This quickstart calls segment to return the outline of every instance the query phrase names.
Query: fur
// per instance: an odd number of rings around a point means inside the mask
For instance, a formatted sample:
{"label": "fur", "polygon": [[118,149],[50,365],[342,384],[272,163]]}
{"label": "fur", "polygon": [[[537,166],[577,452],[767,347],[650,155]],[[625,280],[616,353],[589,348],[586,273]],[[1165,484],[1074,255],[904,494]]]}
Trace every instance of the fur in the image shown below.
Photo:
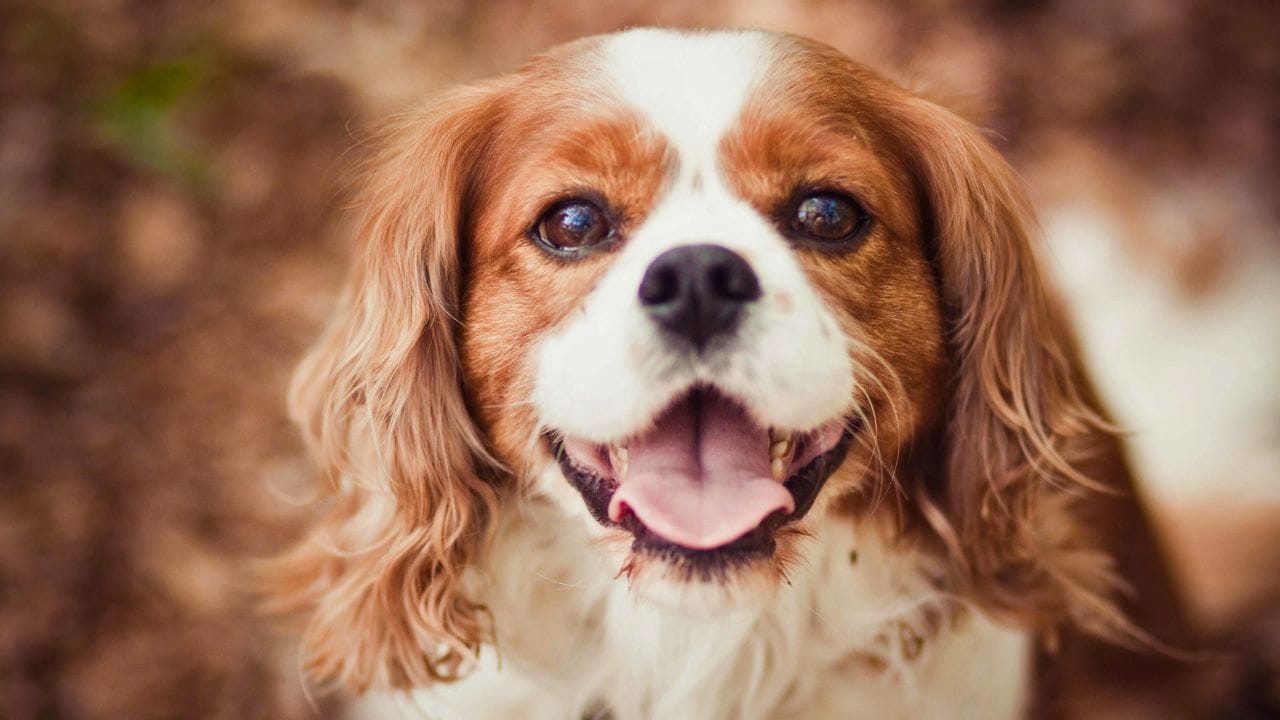
{"label": "fur", "polygon": [[[1139,643],[1148,637],[1119,588],[1165,593],[1169,584],[1134,500],[1118,442],[1084,375],[1070,332],[1039,275],[1030,246],[1035,222],[1015,175],[975,127],[815,42],[764,33],[683,33],[643,30],[580,41],[542,55],[511,76],[451,92],[396,123],[365,180],[359,255],[341,311],[296,376],[291,406],[333,495],[310,537],[279,563],[277,604],[309,619],[302,651],[312,677],[357,689],[417,688],[395,703],[448,717],[565,716],[607,712],[612,718],[713,718],[954,716],[957,706],[989,719],[1052,711],[1051,695],[1074,686],[1036,677],[1063,637]],[[803,431],[843,418],[859,429],[846,459],[803,519],[780,529],[774,555],[713,577],[688,577],[662,557],[633,552],[627,532],[597,524],[556,466],[542,437],[548,430],[608,444],[643,430],[675,395],[708,381],[740,398],[759,425]],[[671,350],[636,305],[635,286],[653,258],[676,245],[709,242],[732,248],[751,263],[763,292],[730,344],[692,359]],[[790,243],[776,218],[797,188],[836,187],[858,198],[876,220],[856,251],[830,252]],[[551,258],[527,237],[540,212],[556,201],[585,195],[607,205],[622,241],[575,261]],[[1137,541],[1092,521],[1127,516]]]}

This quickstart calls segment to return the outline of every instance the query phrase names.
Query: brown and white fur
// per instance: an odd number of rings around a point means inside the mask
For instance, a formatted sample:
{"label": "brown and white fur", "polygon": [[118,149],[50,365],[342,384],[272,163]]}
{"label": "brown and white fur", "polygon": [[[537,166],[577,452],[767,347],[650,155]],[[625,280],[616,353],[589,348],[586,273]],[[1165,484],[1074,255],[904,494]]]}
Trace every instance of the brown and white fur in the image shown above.
{"label": "brown and white fur", "polygon": [[[1088,384],[1064,319],[1041,281],[1030,243],[1035,224],[1017,177],[975,127],[817,43],[768,33],[636,30],[562,45],[506,77],[448,92],[396,122],[365,180],[357,264],[338,316],[296,375],[291,407],[332,487],[331,498],[309,537],[280,562],[280,604],[305,613],[304,660],[314,678],[372,693],[361,707],[366,716],[577,718],[1007,718],[1069,714],[1117,691],[1140,693],[1171,664],[1146,648],[1177,629],[1177,603],[1133,492],[1118,442]],[[628,526],[597,521],[557,463],[549,437],[613,448],[646,431],[677,398],[695,387],[711,387],[740,403],[758,426],[801,434],[845,422],[853,440],[807,512],[771,532],[769,553],[723,564],[715,548],[656,554],[634,544]],[[727,341],[694,353],[661,332],[637,301],[637,288],[656,257],[673,248],[709,242],[746,259],[761,291]],[[871,218],[865,237],[845,248],[818,247],[789,235],[788,202],[807,187],[854,197]],[[549,208],[574,197],[608,208],[611,241],[572,258],[553,257],[530,236]]]}

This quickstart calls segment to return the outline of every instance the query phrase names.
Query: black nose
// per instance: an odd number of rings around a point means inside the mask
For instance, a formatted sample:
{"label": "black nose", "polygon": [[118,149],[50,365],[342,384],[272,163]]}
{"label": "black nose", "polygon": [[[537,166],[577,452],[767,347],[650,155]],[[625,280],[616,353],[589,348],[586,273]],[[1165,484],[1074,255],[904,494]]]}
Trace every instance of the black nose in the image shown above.
{"label": "black nose", "polygon": [[758,278],[744,258],[723,246],[705,244],[678,247],[660,254],[647,269],[639,288],[639,299],[653,319],[666,329],[691,341],[700,349],[711,339],[732,329],[739,320],[744,305],[759,298],[761,294]]}

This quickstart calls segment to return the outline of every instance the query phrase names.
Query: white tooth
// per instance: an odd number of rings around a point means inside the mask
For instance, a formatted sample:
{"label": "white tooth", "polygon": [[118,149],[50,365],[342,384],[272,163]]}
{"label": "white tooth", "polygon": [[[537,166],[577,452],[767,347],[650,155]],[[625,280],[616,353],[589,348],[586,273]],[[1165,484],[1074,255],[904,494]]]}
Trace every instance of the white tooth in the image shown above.
{"label": "white tooth", "polygon": [[790,449],[790,442],[787,440],[780,440],[770,445],[770,457],[775,460],[783,458],[787,455]]}
{"label": "white tooth", "polygon": [[780,458],[774,458],[771,463],[771,470],[773,479],[780,482],[785,479],[786,463]]}
{"label": "white tooth", "polygon": [[619,476],[625,475],[627,469],[629,457],[627,448],[623,446],[617,446],[610,449],[611,461],[615,470]]}

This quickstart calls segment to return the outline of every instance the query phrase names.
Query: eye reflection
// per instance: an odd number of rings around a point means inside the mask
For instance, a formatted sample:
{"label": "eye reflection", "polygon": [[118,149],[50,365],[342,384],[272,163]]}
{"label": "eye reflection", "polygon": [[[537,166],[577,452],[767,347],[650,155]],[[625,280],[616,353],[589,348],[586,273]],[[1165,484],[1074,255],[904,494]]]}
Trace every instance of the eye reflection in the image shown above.
{"label": "eye reflection", "polygon": [[562,253],[589,248],[614,236],[614,229],[606,215],[596,204],[586,200],[568,200],[555,205],[542,215],[534,229],[534,240],[551,250]]}
{"label": "eye reflection", "polygon": [[794,215],[791,221],[791,229],[809,239],[825,242],[840,242],[850,240],[861,234],[869,226],[870,217],[858,202],[845,195],[832,192],[819,192],[804,197],[795,208]]}

